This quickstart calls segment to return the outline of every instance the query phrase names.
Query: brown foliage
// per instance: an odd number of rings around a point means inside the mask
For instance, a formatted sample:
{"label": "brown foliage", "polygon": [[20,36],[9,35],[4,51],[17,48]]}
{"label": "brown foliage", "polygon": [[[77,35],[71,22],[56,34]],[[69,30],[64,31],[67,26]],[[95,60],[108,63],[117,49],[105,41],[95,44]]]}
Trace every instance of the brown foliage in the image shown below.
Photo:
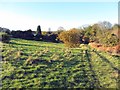
{"label": "brown foliage", "polygon": [[72,30],[62,32],[62,34],[61,32],[59,36],[58,36],[60,40],[64,42],[66,46],[71,47],[78,47],[80,43],[80,37],[79,30],[75,29],[70,29]]}
{"label": "brown foliage", "polygon": [[120,53],[120,44],[117,45],[113,47],[114,52],[119,53]]}
{"label": "brown foliage", "polygon": [[91,47],[101,51],[105,51],[110,53],[119,54],[120,54],[120,44],[117,45],[112,47],[106,47],[100,44],[96,43],[89,43],[89,44]]}

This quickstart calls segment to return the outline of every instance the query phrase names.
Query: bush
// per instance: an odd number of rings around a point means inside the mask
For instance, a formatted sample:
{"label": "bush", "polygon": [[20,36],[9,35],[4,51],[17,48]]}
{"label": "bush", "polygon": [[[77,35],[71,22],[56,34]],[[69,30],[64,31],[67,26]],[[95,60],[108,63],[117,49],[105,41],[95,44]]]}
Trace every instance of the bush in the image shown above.
{"label": "bush", "polygon": [[80,43],[80,37],[79,30],[75,29],[70,29],[72,30],[61,32],[58,37],[58,38],[65,43],[66,46],[71,47],[78,47]]}
{"label": "bush", "polygon": [[34,38],[33,31],[30,29],[26,31],[19,31],[21,30],[16,31],[12,31],[11,34],[13,38],[19,38],[29,40],[34,40]]}
{"label": "bush", "polygon": [[83,43],[85,44],[89,44],[89,40],[90,42],[89,37],[83,37]]}
{"label": "bush", "polygon": [[2,41],[4,43],[8,43],[10,40],[10,35],[9,35],[6,33],[0,33],[0,41]]}
{"label": "bush", "polygon": [[106,46],[114,46],[118,44],[119,40],[119,39],[116,35],[108,33],[104,33],[106,34],[100,38],[99,41],[100,43],[105,45]]}

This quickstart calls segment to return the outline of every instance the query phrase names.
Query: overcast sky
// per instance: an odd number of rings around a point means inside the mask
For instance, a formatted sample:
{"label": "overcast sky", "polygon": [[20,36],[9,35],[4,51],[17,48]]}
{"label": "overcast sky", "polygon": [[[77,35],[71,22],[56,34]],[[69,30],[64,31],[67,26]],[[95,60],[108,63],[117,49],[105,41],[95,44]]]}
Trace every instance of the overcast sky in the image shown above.
{"label": "overcast sky", "polygon": [[112,24],[117,23],[118,23],[118,2],[48,2],[50,3],[46,2],[1,2],[0,5],[0,27],[3,27],[8,28],[12,30],[25,30],[29,29],[36,30],[37,26],[40,25],[41,25],[42,30],[48,30],[49,26],[51,29],[52,30],[57,30],[58,27],[61,26],[65,28],[65,29],[76,28],[86,24],[91,24],[96,23],[100,21],[110,21]]}

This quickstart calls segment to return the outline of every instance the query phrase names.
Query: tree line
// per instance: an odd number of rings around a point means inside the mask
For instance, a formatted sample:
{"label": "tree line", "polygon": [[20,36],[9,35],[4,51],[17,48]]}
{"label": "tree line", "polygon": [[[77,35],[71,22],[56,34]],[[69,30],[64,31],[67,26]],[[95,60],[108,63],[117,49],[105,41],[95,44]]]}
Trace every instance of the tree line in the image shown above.
{"label": "tree line", "polygon": [[[119,38],[120,32],[120,26],[117,24],[113,25],[109,22],[105,21],[97,23],[96,24],[90,25],[86,27],[83,26],[82,28],[73,28],[69,30],[66,30],[62,27],[58,27],[60,28],[56,31],[43,31],[41,30],[41,26],[39,25],[38,24],[37,29],[36,31],[32,31],[31,29],[24,31],[19,30],[15,31],[14,30],[10,31],[9,29],[1,28],[0,27],[0,32],[6,33],[5,35],[1,34],[3,38],[1,39],[1,41],[11,37],[14,38],[19,38],[29,40],[35,40],[39,41],[54,42],[56,43],[63,42],[66,46],[71,47],[77,47],[81,44],[87,44],[91,42],[95,42],[103,44],[107,46],[113,46],[118,44],[120,37]],[[7,40],[7,41],[8,42],[10,39]],[[7,36],[8,35],[10,36]]]}
{"label": "tree line", "polygon": [[70,30],[62,32],[61,34],[60,32],[59,39],[64,42],[66,46],[71,47],[79,47],[80,44],[87,44],[93,42],[95,42],[101,44],[105,46],[114,46],[119,44],[120,42],[120,26],[117,24],[116,24],[112,26],[112,24],[108,22],[104,21],[104,22],[97,23],[92,25],[86,26],[88,27],[84,27],[80,29],[78,29],[74,28]]}

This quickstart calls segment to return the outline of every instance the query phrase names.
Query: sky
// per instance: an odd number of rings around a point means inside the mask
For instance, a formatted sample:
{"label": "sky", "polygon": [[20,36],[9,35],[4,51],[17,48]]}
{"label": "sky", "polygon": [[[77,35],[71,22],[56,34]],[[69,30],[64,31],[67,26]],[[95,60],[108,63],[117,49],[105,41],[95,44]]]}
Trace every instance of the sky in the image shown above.
{"label": "sky", "polygon": [[118,23],[118,2],[0,2],[0,27],[3,27],[8,28],[11,30],[25,30],[32,29],[34,32],[39,24],[40,25],[42,30],[44,31],[48,31],[48,27],[49,28],[54,31],[58,29],[58,27],[62,26],[63,27],[67,30],[73,28],[77,28],[83,25],[96,23],[100,21],[108,21],[112,23],[113,24]]}

